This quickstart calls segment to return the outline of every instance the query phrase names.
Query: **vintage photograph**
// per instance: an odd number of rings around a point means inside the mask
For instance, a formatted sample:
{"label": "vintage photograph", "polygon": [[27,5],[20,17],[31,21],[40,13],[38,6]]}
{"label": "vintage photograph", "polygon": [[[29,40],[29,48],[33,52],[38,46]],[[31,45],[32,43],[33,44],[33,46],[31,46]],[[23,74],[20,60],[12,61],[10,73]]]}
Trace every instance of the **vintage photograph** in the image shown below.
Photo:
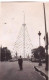
{"label": "vintage photograph", "polygon": [[48,33],[49,29],[49,2],[40,2],[36,1],[38,2],[30,1],[12,1],[8,2],[4,1],[6,2],[0,2],[0,80],[49,80],[49,58],[48,60],[49,56],[49,31]]}

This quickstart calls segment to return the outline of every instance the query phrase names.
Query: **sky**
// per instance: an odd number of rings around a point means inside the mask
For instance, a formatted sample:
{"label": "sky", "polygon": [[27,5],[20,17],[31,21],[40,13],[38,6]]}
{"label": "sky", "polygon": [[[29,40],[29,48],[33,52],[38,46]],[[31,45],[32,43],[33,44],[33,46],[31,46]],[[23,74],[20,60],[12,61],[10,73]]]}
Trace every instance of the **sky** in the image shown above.
{"label": "sky", "polygon": [[[0,2],[0,47],[2,44],[2,48],[3,47],[7,46],[12,52],[14,50],[12,49],[16,46],[14,45],[17,40],[17,38],[20,33],[19,33],[21,29],[23,26],[22,24],[24,23],[24,12],[25,14],[25,21],[26,25],[29,35],[31,41],[33,46],[33,48],[35,48],[39,46],[39,37],[38,32],[40,31],[41,32],[40,41],[42,46],[45,46],[45,43],[43,37],[44,39],[45,34],[45,30],[44,17],[43,2]],[[49,30],[49,2],[45,2],[46,17],[47,31]]]}

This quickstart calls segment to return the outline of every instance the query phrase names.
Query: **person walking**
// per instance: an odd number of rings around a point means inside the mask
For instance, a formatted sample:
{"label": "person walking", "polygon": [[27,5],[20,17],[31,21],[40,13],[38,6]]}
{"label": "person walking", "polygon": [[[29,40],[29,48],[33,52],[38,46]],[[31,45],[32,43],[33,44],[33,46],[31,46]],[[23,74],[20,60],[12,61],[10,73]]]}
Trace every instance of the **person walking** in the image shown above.
{"label": "person walking", "polygon": [[20,56],[18,60],[18,62],[20,70],[23,70],[23,60],[21,56]]}

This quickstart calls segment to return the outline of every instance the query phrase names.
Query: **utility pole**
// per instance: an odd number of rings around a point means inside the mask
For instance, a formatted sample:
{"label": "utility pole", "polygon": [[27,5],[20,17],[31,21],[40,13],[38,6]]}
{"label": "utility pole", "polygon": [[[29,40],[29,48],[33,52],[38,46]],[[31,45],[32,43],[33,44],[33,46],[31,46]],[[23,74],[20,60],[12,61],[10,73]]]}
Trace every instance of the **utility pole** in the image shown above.
{"label": "utility pole", "polygon": [[44,18],[45,28],[45,43],[46,55],[46,65],[45,70],[48,70],[48,35],[46,22],[46,15],[45,8],[45,4],[43,3],[44,14]]}

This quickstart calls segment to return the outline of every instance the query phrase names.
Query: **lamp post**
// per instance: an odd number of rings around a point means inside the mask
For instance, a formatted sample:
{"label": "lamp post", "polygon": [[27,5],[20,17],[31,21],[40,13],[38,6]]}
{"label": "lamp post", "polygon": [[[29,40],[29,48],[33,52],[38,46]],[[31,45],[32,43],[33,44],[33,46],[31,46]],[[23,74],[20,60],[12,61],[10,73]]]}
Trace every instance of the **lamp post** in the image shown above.
{"label": "lamp post", "polygon": [[[39,66],[42,66],[41,60],[40,51],[40,50],[39,50]],[[40,38],[41,34],[40,30],[38,34],[39,36],[39,49],[40,49],[40,45],[41,45],[40,42]]]}
{"label": "lamp post", "polygon": [[39,36],[39,48],[40,46],[40,39],[41,33],[40,30],[38,34]]}

